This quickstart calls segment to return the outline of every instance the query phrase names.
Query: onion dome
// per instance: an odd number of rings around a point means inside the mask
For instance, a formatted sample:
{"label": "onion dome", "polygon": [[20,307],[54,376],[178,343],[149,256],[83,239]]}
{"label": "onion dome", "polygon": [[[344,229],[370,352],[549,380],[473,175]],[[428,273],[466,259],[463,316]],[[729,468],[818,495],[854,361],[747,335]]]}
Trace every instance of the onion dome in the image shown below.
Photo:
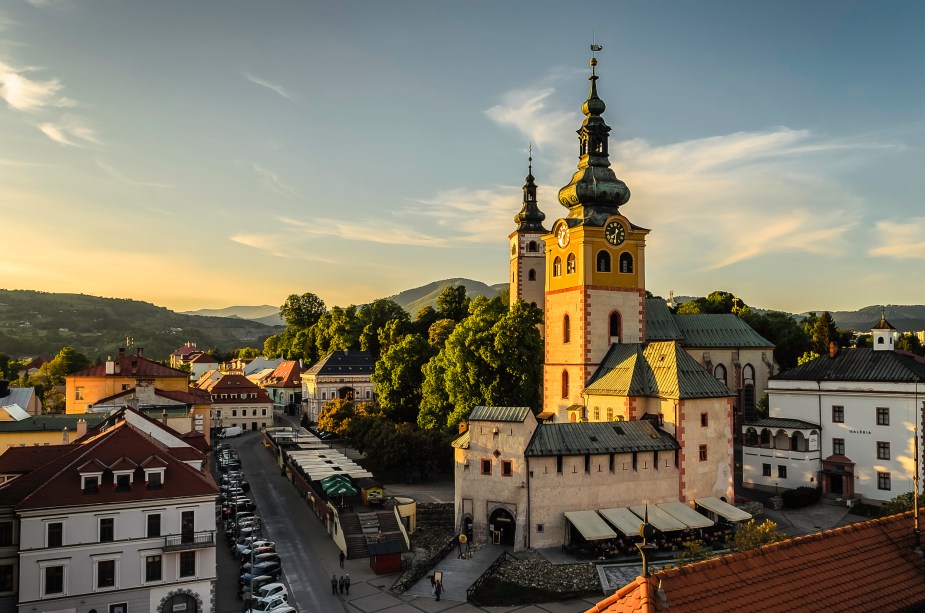
{"label": "onion dome", "polygon": [[528,161],[528,172],[523,189],[524,193],[523,205],[521,211],[514,217],[514,221],[518,224],[517,231],[536,231],[545,233],[549,231],[543,227],[543,221],[546,215],[538,208],[536,196],[536,186],[532,172],[532,144]]}

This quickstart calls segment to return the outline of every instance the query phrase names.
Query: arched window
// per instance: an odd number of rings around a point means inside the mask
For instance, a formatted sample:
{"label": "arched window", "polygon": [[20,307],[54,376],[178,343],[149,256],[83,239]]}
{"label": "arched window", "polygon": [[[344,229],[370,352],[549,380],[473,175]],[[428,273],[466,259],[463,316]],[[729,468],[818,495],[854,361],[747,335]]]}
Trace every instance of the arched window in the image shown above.
{"label": "arched window", "polygon": [[609,319],[609,333],[610,337],[619,338],[621,333],[621,318],[619,312],[615,311],[610,314]]}
{"label": "arched window", "polygon": [[620,261],[620,273],[633,273],[633,256],[629,253],[625,252],[620,255],[619,263]]}
{"label": "arched window", "polygon": [[743,408],[746,415],[752,416],[756,407],[755,388],[755,370],[750,364],[746,364],[742,369],[743,383]]}
{"label": "arched window", "polygon": [[597,260],[597,272],[611,272],[611,259],[610,254],[606,251],[602,251],[598,253]]}
{"label": "arched window", "polygon": [[878,344],[884,344],[884,339],[882,336],[878,338],[877,341]]}
{"label": "arched window", "polygon": [[528,280],[531,281],[535,281],[536,279],[536,273],[534,269],[530,269],[528,273]]}
{"label": "arched window", "polygon": [[569,376],[567,370],[563,370],[562,375],[562,398],[565,399],[569,397]]}
{"label": "arched window", "polygon": [[725,366],[721,364],[717,364],[714,370],[714,375],[716,379],[725,385],[727,384],[727,372]]}
{"label": "arched window", "polygon": [[576,257],[574,253],[570,253],[567,258],[567,274],[571,274],[576,272],[577,267],[576,266]]}
{"label": "arched window", "polygon": [[563,318],[563,343],[570,343],[570,320],[569,315],[565,314]]}
{"label": "arched window", "polygon": [[537,252],[537,245],[536,241],[530,241],[528,244],[528,252],[534,253]]}
{"label": "arched window", "polygon": [[557,255],[553,262],[553,277],[557,277],[561,275],[561,258]]}
{"label": "arched window", "polygon": [[756,429],[751,427],[746,429],[745,435],[745,439],[744,443],[748,446],[758,446],[758,434]]}
{"label": "arched window", "polygon": [[606,413],[608,423],[609,421],[613,421],[613,409],[612,407],[608,407]]}
{"label": "arched window", "polygon": [[764,428],[760,433],[760,447],[771,448],[771,433],[770,429]]}
{"label": "arched window", "polygon": [[600,421],[600,408],[598,407],[594,407],[593,412],[593,419],[596,423]]}

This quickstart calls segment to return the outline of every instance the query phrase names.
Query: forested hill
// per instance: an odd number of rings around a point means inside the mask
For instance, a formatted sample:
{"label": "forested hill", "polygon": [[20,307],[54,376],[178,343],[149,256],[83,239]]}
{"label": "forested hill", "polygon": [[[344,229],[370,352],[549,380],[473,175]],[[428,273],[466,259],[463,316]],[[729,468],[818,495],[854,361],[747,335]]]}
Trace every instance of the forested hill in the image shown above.
{"label": "forested hill", "polygon": [[508,285],[504,284],[489,286],[481,282],[462,278],[455,278],[432,282],[423,286],[403,291],[389,298],[405,309],[414,318],[419,310],[425,306],[432,306],[436,304],[437,298],[446,287],[456,285],[462,285],[466,287],[468,298],[482,295],[492,298],[498,295],[499,291],[507,289]]}
{"label": "forested hill", "polygon": [[[920,331],[925,330],[925,305],[887,305],[884,309],[886,319],[898,330],[902,332]],[[838,327],[863,332],[869,332],[872,326],[877,324],[881,317],[881,306],[873,305],[854,311],[835,311],[831,313],[835,322]]]}
{"label": "forested hill", "polygon": [[262,347],[265,338],[276,332],[279,328],[240,318],[214,317],[184,315],[150,303],[127,299],[104,298],[80,294],[49,293],[27,290],[0,290],[0,352],[16,357],[42,355],[52,357],[65,345],[71,346],[91,359],[115,354],[118,348],[124,346],[126,337],[133,337],[135,347],[144,347],[146,357],[158,360],[163,359],[189,339],[204,349],[219,348],[224,351],[245,346]]}

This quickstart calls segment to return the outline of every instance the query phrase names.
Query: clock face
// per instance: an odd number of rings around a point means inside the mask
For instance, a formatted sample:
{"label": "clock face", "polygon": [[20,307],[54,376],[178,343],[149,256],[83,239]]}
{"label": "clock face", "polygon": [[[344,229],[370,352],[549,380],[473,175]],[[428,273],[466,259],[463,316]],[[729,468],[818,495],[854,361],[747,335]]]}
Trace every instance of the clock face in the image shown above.
{"label": "clock face", "polygon": [[605,227],[605,237],[607,241],[613,245],[618,245],[624,242],[625,238],[625,228],[620,222],[612,221]]}
{"label": "clock face", "polygon": [[568,226],[564,223],[559,226],[556,234],[557,236],[557,241],[560,248],[565,248],[569,243],[570,239]]}

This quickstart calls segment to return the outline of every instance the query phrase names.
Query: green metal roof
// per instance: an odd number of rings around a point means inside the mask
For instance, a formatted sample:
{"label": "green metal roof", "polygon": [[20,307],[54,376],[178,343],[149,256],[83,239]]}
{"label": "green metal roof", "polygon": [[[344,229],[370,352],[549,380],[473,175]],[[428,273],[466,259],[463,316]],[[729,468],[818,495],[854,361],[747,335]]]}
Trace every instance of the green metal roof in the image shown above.
{"label": "green metal roof", "polygon": [[647,341],[656,341],[682,340],[682,335],[675,322],[676,315],[672,313],[667,305],[662,299],[646,299],[645,310],[645,329]]}
{"label": "green metal roof", "polygon": [[820,425],[802,420],[785,418],[769,418],[767,417],[744,423],[744,427],[765,428],[806,429],[804,430],[820,429]]}
{"label": "green metal roof", "polygon": [[721,314],[673,314],[662,299],[646,299],[646,338],[650,341],[664,341],[673,340],[680,341],[685,348],[718,348],[751,347],[772,349],[774,345],[755,331],[741,318],[731,313]]}
{"label": "green metal roof", "polygon": [[78,421],[82,419],[87,422],[88,430],[93,429],[109,416],[105,413],[87,414],[57,415],[44,415],[31,417],[18,421],[0,421],[0,432],[25,432],[48,431],[61,431],[66,427],[71,434],[76,431]]}
{"label": "green metal roof", "polygon": [[509,422],[523,422],[531,411],[530,407],[497,407],[477,406],[470,411],[469,421],[486,421]]}
{"label": "green metal roof", "polygon": [[651,397],[683,399],[729,397],[734,395],[732,391],[711,375],[675,342],[652,342],[647,345],[637,344],[613,344],[584,391],[585,395],[608,395],[638,397]]}
{"label": "green metal roof", "polygon": [[679,449],[681,445],[669,434],[654,427],[649,421],[642,420],[620,422],[592,422],[540,424],[525,452],[526,456],[543,456],[621,453]]}

